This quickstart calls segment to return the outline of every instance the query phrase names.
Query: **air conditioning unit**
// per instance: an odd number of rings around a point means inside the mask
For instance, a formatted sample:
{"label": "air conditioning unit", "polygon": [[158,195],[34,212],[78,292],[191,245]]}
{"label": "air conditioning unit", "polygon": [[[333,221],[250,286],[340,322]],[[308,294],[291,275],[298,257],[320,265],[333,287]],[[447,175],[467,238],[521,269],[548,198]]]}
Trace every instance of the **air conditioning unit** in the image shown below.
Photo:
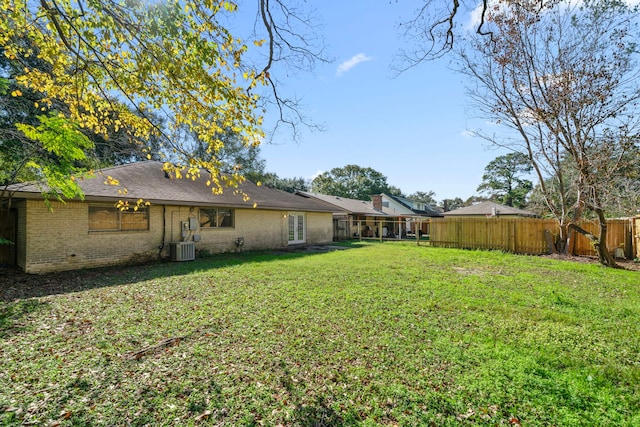
{"label": "air conditioning unit", "polygon": [[195,259],[195,242],[171,242],[170,245],[170,259],[173,261],[189,261]]}

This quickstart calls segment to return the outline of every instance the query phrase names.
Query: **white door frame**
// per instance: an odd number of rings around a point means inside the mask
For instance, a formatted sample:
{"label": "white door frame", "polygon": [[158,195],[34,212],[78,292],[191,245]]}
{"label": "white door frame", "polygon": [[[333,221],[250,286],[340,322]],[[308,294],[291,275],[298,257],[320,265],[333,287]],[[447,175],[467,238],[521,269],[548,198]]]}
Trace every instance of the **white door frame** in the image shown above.
{"label": "white door frame", "polygon": [[289,212],[287,216],[287,240],[289,245],[306,243],[306,217],[305,213],[301,212]]}

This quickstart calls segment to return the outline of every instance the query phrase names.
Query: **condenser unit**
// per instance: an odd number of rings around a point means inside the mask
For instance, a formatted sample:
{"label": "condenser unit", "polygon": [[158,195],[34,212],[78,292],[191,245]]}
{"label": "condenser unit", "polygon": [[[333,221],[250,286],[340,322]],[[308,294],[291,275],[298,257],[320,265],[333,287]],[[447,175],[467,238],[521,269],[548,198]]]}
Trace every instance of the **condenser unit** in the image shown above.
{"label": "condenser unit", "polygon": [[195,246],[194,242],[174,242],[170,244],[170,259],[173,261],[189,261],[195,259]]}

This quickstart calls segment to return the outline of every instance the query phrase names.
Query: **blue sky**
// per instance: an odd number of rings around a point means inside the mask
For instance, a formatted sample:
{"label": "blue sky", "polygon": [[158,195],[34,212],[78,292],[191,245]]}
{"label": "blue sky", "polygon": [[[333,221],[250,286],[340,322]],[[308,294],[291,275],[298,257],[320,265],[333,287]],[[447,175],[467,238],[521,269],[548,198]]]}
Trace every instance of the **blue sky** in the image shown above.
{"label": "blue sky", "polygon": [[407,195],[417,191],[435,191],[437,200],[458,197],[467,198],[475,194],[486,165],[503,152],[488,147],[486,142],[468,135],[468,131],[489,125],[475,116],[465,96],[463,77],[450,68],[449,57],[426,63],[396,76],[391,67],[403,44],[397,28],[398,23],[411,17],[419,2],[392,2],[385,0],[358,0],[342,1],[326,0],[315,4],[327,48],[326,55],[336,60],[329,64],[318,64],[313,73],[296,73],[281,81],[279,90],[302,97],[307,116],[326,129],[319,132],[302,129],[300,141],[296,143],[288,132],[279,134],[274,143],[262,145],[261,153],[267,164],[267,170],[281,177],[312,177],[321,172],[351,164],[372,168],[387,176],[388,183],[398,187]]}

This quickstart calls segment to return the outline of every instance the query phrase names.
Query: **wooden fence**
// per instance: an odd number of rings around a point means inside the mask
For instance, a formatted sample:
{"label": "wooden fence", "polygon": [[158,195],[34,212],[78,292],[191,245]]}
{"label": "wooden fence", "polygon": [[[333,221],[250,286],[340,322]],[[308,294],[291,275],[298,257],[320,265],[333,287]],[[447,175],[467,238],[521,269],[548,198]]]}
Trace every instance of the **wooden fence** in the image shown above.
{"label": "wooden fence", "polygon": [[[495,217],[483,218],[450,218],[431,218],[430,242],[432,246],[471,249],[492,249],[524,254],[545,254],[551,252],[551,244],[553,237],[559,235],[559,226],[557,220],[549,219]],[[634,239],[634,219],[617,219],[608,221],[608,228],[607,245],[613,254],[618,247],[617,255],[623,253],[626,258],[635,258]],[[584,236],[578,233],[574,233],[572,248],[572,254],[576,255],[591,256],[596,254],[589,240]],[[596,222],[584,221],[579,226],[597,235],[598,226]]]}
{"label": "wooden fence", "polygon": [[[611,219],[607,221],[607,247],[612,254],[620,257],[623,253],[625,258],[630,259],[635,258],[634,249],[633,226],[635,219]],[[596,253],[588,238],[580,234],[576,233],[572,253],[581,256],[596,256]],[[599,224],[595,221],[583,221],[579,225],[587,231],[597,236],[599,233]]]}

